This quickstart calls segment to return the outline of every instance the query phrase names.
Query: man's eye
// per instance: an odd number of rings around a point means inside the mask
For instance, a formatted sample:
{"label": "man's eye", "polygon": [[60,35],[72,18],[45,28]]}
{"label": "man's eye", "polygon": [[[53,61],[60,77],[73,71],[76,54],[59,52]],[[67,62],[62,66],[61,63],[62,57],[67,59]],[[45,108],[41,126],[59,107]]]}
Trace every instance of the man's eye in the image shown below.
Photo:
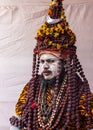
{"label": "man's eye", "polygon": [[43,64],[44,62],[44,60],[42,60],[39,62]]}
{"label": "man's eye", "polygon": [[47,60],[48,63],[54,63],[56,61],[54,60]]}

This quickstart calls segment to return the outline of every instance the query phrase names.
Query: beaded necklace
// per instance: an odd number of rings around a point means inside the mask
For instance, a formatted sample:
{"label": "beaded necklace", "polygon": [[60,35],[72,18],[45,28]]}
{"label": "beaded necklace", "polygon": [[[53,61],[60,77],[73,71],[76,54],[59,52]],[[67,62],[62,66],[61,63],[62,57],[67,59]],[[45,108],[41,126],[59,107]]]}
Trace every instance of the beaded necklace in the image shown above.
{"label": "beaded necklace", "polygon": [[[37,112],[38,116],[38,120],[39,126],[37,126],[43,129],[54,129],[55,125],[55,124],[54,122],[56,117],[58,117],[58,120],[56,124],[56,126],[59,121],[63,113],[63,112],[67,98],[68,90],[69,92],[67,85],[66,86],[67,77],[66,75],[63,81],[57,96],[57,98],[54,104],[54,102],[51,103],[51,106],[47,107],[49,106],[46,106],[46,102],[44,102],[44,100],[46,99],[41,99],[46,95],[42,95],[42,90],[40,90],[38,100],[38,114]],[[43,116],[42,111],[42,106],[43,106],[45,105],[46,108],[45,109],[47,110],[48,114],[46,115],[44,114]],[[65,87],[66,89],[66,91],[64,95],[63,94]],[[55,109],[53,109],[53,105],[55,105]],[[41,83],[41,87],[42,89],[42,85]],[[45,91],[44,89],[43,91]],[[43,105],[43,101],[44,103]],[[60,109],[60,113],[59,111]]]}

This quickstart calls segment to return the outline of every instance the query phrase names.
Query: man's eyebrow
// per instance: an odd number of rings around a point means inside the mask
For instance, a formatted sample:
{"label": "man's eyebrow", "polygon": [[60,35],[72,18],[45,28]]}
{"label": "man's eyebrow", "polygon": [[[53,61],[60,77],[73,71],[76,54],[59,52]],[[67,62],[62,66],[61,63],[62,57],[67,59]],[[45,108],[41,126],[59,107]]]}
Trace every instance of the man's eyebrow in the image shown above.
{"label": "man's eyebrow", "polygon": [[46,59],[49,60],[57,60],[57,58],[48,58],[50,59]]}
{"label": "man's eyebrow", "polygon": [[52,58],[44,59],[46,58],[42,59],[42,58],[39,60],[59,60],[56,58]]}

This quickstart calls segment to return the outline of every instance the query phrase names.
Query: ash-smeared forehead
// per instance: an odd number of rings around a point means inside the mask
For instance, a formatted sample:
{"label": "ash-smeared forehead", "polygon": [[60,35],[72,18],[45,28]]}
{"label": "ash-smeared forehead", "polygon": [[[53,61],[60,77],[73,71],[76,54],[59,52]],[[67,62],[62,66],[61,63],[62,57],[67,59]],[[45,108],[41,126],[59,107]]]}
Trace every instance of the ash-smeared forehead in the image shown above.
{"label": "ash-smeared forehead", "polygon": [[52,54],[48,53],[45,53],[40,55],[40,60],[59,60],[60,58]]}

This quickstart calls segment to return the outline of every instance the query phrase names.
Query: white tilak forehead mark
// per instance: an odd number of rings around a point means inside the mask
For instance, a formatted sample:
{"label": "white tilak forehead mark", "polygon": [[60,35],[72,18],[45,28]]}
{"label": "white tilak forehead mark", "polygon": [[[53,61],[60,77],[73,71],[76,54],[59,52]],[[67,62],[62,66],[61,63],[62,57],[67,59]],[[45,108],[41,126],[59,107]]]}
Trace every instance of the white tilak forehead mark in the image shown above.
{"label": "white tilak forehead mark", "polygon": [[45,59],[50,60],[59,60],[59,58],[51,54],[42,54],[40,57],[40,59],[47,60]]}
{"label": "white tilak forehead mark", "polygon": [[60,59],[54,58],[48,58],[44,59],[46,58],[42,58],[39,60],[48,61],[53,60],[56,61]]}

